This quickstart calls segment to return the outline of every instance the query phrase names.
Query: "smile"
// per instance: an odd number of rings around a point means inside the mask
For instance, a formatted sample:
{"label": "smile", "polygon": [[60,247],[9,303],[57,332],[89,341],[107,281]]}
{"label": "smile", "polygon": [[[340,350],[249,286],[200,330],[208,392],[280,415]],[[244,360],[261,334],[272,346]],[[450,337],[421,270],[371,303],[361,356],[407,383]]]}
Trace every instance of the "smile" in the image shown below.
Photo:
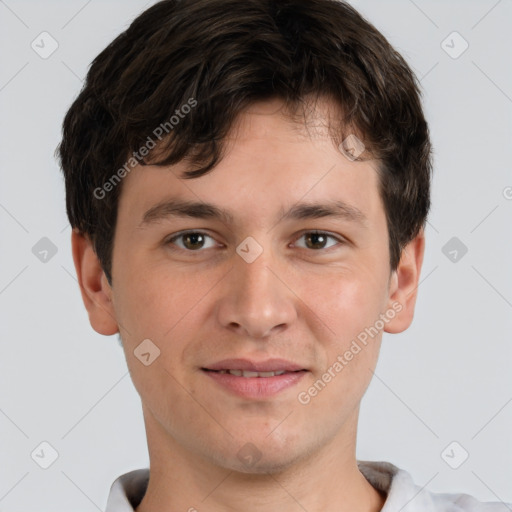
{"label": "smile", "polygon": [[265,378],[277,376],[282,375],[286,373],[291,373],[293,372],[288,372],[284,370],[280,371],[271,371],[261,372],[241,370],[206,370],[209,371],[215,371],[218,373],[224,374],[228,373],[240,377],[247,377],[245,378],[258,377]]}
{"label": "smile", "polygon": [[202,368],[202,372],[224,391],[246,399],[255,399],[260,400],[273,397],[280,393],[297,385],[307,372],[307,370],[285,371],[287,370],[261,372],[245,370],[210,370]]}

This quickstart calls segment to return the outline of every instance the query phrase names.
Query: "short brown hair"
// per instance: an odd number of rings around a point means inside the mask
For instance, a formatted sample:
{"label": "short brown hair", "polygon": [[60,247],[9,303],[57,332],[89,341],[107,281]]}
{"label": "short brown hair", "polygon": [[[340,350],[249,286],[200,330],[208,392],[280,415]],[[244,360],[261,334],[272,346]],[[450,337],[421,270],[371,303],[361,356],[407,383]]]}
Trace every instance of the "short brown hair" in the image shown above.
{"label": "short brown hair", "polygon": [[[146,144],[159,126],[172,127],[159,145],[158,158],[152,164],[171,165],[185,158],[198,168],[184,173],[184,178],[192,179],[212,170],[224,155],[222,141],[241,112],[253,102],[281,97],[292,111],[308,97],[330,97],[342,108],[343,116],[332,128],[339,143],[353,126],[362,136],[367,154],[378,160],[379,186],[387,218],[391,270],[396,269],[403,247],[417,235],[425,223],[430,205],[431,149],[428,128],[421,106],[419,84],[410,68],[379,31],[347,3],[337,0],[162,0],[146,10],[95,58],[88,72],[83,88],[65,116],[62,141],[57,149],[65,179],[67,213],[72,227],[89,236],[107,277],[111,284],[111,258],[121,184],[111,182],[117,169],[119,181],[126,172],[127,157]],[[173,125],[170,121],[191,99],[197,103]],[[109,192],[98,198],[98,190],[110,181]],[[148,163],[144,157],[139,163]]]}

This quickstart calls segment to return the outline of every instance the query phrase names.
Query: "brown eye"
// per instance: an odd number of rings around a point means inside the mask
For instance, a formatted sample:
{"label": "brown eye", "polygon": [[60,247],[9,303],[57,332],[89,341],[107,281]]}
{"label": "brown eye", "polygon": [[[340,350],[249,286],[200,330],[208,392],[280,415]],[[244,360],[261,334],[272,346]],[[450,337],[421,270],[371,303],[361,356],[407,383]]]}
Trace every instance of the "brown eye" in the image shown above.
{"label": "brown eye", "polygon": [[306,237],[306,244],[308,248],[319,249],[323,249],[328,237],[327,238],[324,234],[316,233],[309,233],[305,235]]}
{"label": "brown eye", "polygon": [[310,231],[302,234],[302,235],[298,240],[304,238],[305,242],[305,248],[313,250],[321,250],[328,249],[336,245],[326,246],[329,239],[333,240],[339,244],[344,242],[340,239],[327,233],[319,231]]}
{"label": "brown eye", "polygon": [[[209,247],[205,245],[206,240],[209,239],[214,240],[210,236],[205,233],[198,231],[190,231],[188,232],[184,232],[174,236],[167,241],[166,243],[170,245],[177,245],[181,249],[188,251],[199,251],[200,249],[209,248],[215,246],[215,242]],[[182,245],[175,243],[179,240],[182,240]]]}

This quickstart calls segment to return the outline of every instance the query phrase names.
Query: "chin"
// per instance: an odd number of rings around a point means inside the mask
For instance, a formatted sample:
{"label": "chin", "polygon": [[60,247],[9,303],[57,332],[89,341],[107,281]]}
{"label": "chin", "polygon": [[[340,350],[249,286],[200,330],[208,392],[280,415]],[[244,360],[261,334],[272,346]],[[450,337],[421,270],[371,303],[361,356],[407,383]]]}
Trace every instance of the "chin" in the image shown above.
{"label": "chin", "polygon": [[[217,461],[219,465],[223,466],[227,469],[243,474],[258,475],[278,474],[287,470],[303,458],[303,455],[296,453],[297,446],[292,443],[285,446],[276,447],[268,438],[245,443],[234,453],[230,453],[227,457]],[[291,452],[293,446],[295,451]]]}
{"label": "chin", "polygon": [[294,460],[288,458],[284,459],[277,459],[275,456],[270,460],[263,458],[256,463],[252,464],[246,464],[237,460],[239,459],[234,460],[232,465],[229,469],[242,474],[253,475],[277,475],[289,469],[293,464]]}

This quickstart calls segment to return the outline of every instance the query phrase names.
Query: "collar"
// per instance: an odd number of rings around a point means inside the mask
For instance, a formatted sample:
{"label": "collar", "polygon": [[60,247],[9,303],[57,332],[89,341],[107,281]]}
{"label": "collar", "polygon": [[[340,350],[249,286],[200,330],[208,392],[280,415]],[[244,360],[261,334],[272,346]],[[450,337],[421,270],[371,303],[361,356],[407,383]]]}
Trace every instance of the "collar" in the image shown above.
{"label": "collar", "polygon": [[[432,493],[414,483],[409,473],[388,462],[380,461],[357,461],[360,471],[374,488],[386,494],[386,500],[381,512],[510,512],[512,508],[511,504],[491,503],[482,503],[467,494],[440,494]],[[110,491],[105,512],[133,512],[140,503],[146,491],[149,480],[149,469],[138,469],[124,474],[117,478],[112,485]]]}

